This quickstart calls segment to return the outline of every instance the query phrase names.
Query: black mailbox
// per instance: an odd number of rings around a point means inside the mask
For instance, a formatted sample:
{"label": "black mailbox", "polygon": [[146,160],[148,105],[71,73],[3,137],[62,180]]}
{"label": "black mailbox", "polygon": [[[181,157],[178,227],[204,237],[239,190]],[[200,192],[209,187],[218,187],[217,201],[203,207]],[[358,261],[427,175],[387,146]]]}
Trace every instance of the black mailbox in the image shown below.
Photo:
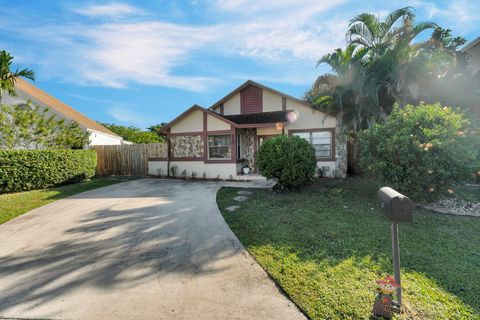
{"label": "black mailbox", "polygon": [[378,192],[378,198],[379,204],[383,211],[391,222],[413,222],[413,212],[414,206],[411,200],[407,197],[401,194],[393,189],[389,187],[382,187]]}

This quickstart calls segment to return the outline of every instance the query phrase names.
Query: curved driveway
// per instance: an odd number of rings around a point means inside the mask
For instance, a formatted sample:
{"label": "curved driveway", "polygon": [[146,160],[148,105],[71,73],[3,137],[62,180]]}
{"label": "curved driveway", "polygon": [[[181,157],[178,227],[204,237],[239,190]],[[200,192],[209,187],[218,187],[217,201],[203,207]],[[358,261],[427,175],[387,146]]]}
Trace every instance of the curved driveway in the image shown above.
{"label": "curved driveway", "polygon": [[0,226],[0,317],[42,319],[304,319],[303,315],[276,287],[263,270],[245,250],[226,224],[217,207],[215,197],[222,183],[210,182],[191,182],[155,179],[142,179],[119,184],[87,192],[49,204]]}

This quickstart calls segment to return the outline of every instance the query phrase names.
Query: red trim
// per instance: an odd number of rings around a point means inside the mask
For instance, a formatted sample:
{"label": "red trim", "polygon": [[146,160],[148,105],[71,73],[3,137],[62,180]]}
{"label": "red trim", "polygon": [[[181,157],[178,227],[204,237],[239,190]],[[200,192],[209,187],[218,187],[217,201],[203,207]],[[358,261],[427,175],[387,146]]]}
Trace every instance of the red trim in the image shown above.
{"label": "red trim", "polygon": [[195,132],[183,132],[175,133],[171,133],[170,136],[192,136],[203,135],[204,132],[202,131],[197,131]]}
{"label": "red trim", "polygon": [[178,116],[173,120],[159,130],[159,133],[163,133],[184,117],[189,113],[195,110],[199,110],[203,112],[211,115],[231,125],[235,126],[237,125],[233,122],[210,110],[201,107],[197,105],[194,105],[188,109]]}
{"label": "red trim", "polygon": [[205,160],[204,163],[223,163],[221,164],[226,163],[237,163],[236,159],[227,159],[217,160],[207,159],[209,160]]}
{"label": "red trim", "polygon": [[169,159],[172,161],[202,161],[206,159],[203,157],[173,157]]}
{"label": "red trim", "polygon": [[207,135],[227,135],[231,133],[231,129],[229,130],[219,130],[211,131],[207,131]]}
{"label": "red trim", "polygon": [[166,161],[169,159],[166,157],[151,157],[153,158],[148,158],[148,161]]}
{"label": "red trim", "polygon": [[202,136],[203,134],[204,151],[203,154],[205,160],[208,156],[208,145],[207,126],[207,113],[204,113],[203,116],[203,131]]}
{"label": "red trim", "polygon": [[[263,123],[259,124],[243,124],[237,125],[237,128],[253,128],[270,127],[275,127],[276,129],[276,124],[278,123]],[[284,124],[288,124],[288,122],[280,122]]]}

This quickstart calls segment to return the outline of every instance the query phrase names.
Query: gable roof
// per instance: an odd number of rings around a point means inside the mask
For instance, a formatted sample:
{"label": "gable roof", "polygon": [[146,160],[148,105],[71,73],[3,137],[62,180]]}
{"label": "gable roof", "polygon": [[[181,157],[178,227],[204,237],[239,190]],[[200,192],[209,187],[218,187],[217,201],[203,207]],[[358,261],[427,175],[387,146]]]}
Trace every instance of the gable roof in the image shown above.
{"label": "gable roof", "polygon": [[171,128],[172,126],[193,111],[198,110],[202,112],[206,113],[227,123],[231,125],[236,126],[236,124],[230,120],[208,109],[206,109],[196,104],[194,104],[194,105],[175,118],[166,125],[161,128],[158,132],[161,133],[166,133],[167,129]]}
{"label": "gable roof", "polygon": [[467,51],[479,43],[480,43],[480,36],[478,37],[472,41],[470,42],[460,49],[461,52],[465,52]]}
{"label": "gable roof", "polygon": [[22,92],[38,102],[43,104],[53,111],[65,117],[66,118],[76,122],[82,127],[107,134],[119,137],[119,136],[105,127],[93,120],[85,116],[71,107],[40,89],[27,81],[20,78],[16,78],[15,85],[15,89]]}
{"label": "gable roof", "polygon": [[255,86],[262,89],[267,90],[276,94],[277,94],[294,101],[305,105],[311,107],[309,103],[305,101],[279,91],[261,84],[251,80],[247,80],[247,81],[238,87],[221,99],[215,103],[210,107],[209,108],[210,110],[215,108],[219,106],[247,87],[251,85]]}

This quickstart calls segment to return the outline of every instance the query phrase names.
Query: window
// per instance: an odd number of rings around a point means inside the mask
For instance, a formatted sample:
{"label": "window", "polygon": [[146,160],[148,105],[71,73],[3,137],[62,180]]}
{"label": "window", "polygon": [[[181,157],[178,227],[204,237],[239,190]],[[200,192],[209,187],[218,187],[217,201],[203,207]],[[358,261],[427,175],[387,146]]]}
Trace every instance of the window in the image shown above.
{"label": "window", "polygon": [[327,130],[329,131],[319,131],[311,130],[313,131],[294,132],[291,134],[297,136],[306,140],[310,143],[315,150],[315,154],[317,158],[333,158],[332,151],[333,147],[332,134],[333,131]]}
{"label": "window", "polygon": [[208,137],[208,159],[231,159],[231,135],[213,135]]}

